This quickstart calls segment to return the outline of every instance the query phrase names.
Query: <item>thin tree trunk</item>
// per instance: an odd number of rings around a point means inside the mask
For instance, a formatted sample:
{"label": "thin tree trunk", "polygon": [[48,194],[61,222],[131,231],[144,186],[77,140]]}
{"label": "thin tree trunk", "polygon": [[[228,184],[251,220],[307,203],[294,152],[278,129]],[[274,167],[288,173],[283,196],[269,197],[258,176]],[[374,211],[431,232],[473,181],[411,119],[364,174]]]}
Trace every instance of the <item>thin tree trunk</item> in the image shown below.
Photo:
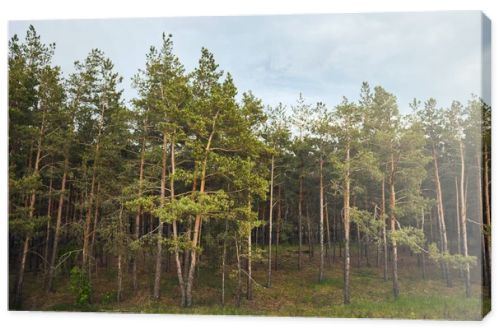
{"label": "thin tree trunk", "polygon": [[323,175],[323,160],[321,157],[320,162],[320,202],[319,204],[320,208],[319,212],[320,220],[320,227],[319,225],[320,233],[320,257],[319,280],[320,283],[323,279],[324,275],[324,208]]}
{"label": "thin tree trunk", "polygon": [[303,176],[301,175],[299,179],[299,194],[298,213],[299,217],[298,218],[298,232],[299,236],[298,255],[298,269],[300,272],[302,265],[302,235],[303,237],[302,230],[302,214],[303,192]]}
{"label": "thin tree trunk", "polygon": [[[139,177],[138,194],[137,192],[138,199],[142,197],[143,186],[144,180],[144,174],[145,152],[145,142],[146,140],[145,135],[142,138],[141,151],[140,156]],[[138,288],[137,269],[137,262],[138,256],[137,252],[133,255],[132,262],[132,282],[133,288],[136,292]],[[136,242],[139,240],[142,209],[139,205],[136,213],[134,229],[134,239]],[[146,127],[144,124],[144,132]]]}
{"label": "thin tree trunk", "polygon": [[[390,188],[390,213],[391,233],[395,234],[396,228],[396,222],[395,211],[396,203],[394,179],[395,177],[395,172],[394,157],[391,153],[391,159],[390,163],[391,167]],[[395,238],[391,236],[392,246],[392,264],[393,294],[395,298],[399,298],[399,293],[398,268],[398,257],[397,242]]]}
{"label": "thin tree trunk", "polygon": [[[422,277],[425,281],[426,277],[426,265],[425,252],[423,252],[421,253],[422,271]],[[424,210],[422,207],[421,218],[421,229],[423,234],[425,235],[425,215]]]}
{"label": "thin tree trunk", "polygon": [[[23,249],[19,269],[14,302],[15,307],[20,307],[22,300],[22,293],[24,278],[24,274],[26,263],[27,256],[29,251],[29,245],[31,238],[31,233],[27,231],[23,244]],[[43,113],[42,123],[40,128],[37,143],[37,150],[33,172],[33,174],[38,175],[40,167],[42,147],[42,144],[45,132],[45,113]],[[31,191],[30,199],[28,211],[28,215],[30,220],[34,217],[35,206],[36,200],[36,191]]]}
{"label": "thin tree trunk", "polygon": [[[174,244],[174,255],[176,266],[176,270],[180,289],[181,293],[181,307],[186,307],[186,287],[181,265],[179,248],[178,243],[178,231],[177,220],[173,220],[172,224]],[[171,164],[170,187],[170,196],[172,203],[175,199],[175,175],[176,171],[175,150],[175,144],[173,140],[171,142]]]}
{"label": "thin tree trunk", "polygon": [[[251,232],[251,227],[249,227],[249,229],[247,237],[247,248],[248,246],[247,255],[247,299],[252,301],[253,297],[253,292],[252,271],[252,253]],[[249,198],[248,203],[248,208],[250,211],[251,207],[251,203]]]}
{"label": "thin tree trunk", "polygon": [[223,243],[222,265],[221,280],[221,304],[223,308],[225,305],[225,281],[226,261],[226,242],[228,230],[228,220],[226,220],[225,223],[225,227]]}
{"label": "thin tree trunk", "polygon": [[[163,231],[163,222],[160,217],[157,235],[157,249],[156,256],[155,275],[153,295],[153,298],[157,300],[160,298],[161,277],[162,265],[162,253]],[[168,138],[166,133],[163,134],[162,157],[162,172],[161,181],[160,200],[160,204],[162,208],[165,204],[166,182],[167,158],[167,142]]]}
{"label": "thin tree trunk", "polygon": [[[490,201],[490,185],[488,147],[489,142],[483,141],[482,145],[484,153],[483,156],[483,163],[482,161],[484,167],[482,172],[483,182],[483,188],[482,186],[484,197],[484,208],[483,231],[483,235],[485,247],[485,252],[484,257],[486,266],[484,276],[486,288],[486,292],[488,296],[491,296],[491,224]],[[484,226],[484,222],[486,223]]]}
{"label": "thin tree trunk", "polygon": [[238,236],[235,232],[235,238],[234,236],[236,253],[237,267],[237,307],[240,307],[241,301],[241,267],[240,254],[238,240]]}
{"label": "thin tree trunk", "polygon": [[[194,228],[191,243],[191,259],[188,276],[186,290],[186,306],[191,308],[192,304],[192,289],[194,281],[194,274],[196,266],[198,242],[200,231],[202,217],[199,213],[195,218]],[[202,165],[200,180],[200,189],[199,194],[205,194],[206,172],[208,160],[208,155],[210,150],[213,137],[215,133],[215,127],[218,116],[218,112],[213,119],[212,126],[212,130],[208,139],[207,144],[205,148],[205,156]]]}
{"label": "thin tree trunk", "polygon": [[350,146],[348,141],[346,152],[346,158],[345,162],[346,166],[344,181],[343,207],[344,239],[344,279],[343,300],[344,304],[350,304]]}
{"label": "thin tree trunk", "polygon": [[270,188],[269,215],[268,246],[268,267],[267,288],[271,287],[272,260],[272,238],[273,216],[273,209],[274,205],[273,200],[274,176],[274,155],[272,155],[271,160],[271,167]]}
{"label": "thin tree trunk", "polygon": [[94,158],[92,172],[92,176],[90,193],[88,197],[87,203],[87,207],[84,228],[83,252],[82,253],[82,269],[91,271],[87,267],[89,264],[89,256],[90,230],[92,218],[92,211],[94,202],[95,192],[95,187],[97,175],[97,171],[98,161],[100,150],[100,141],[101,135],[104,119],[104,108],[105,104],[103,102],[102,106],[99,123],[95,149],[94,152]]}
{"label": "thin tree trunk", "polygon": [[122,245],[123,231],[123,222],[122,218],[123,214],[123,204],[120,209],[119,218],[119,222],[118,231],[119,229],[118,238],[118,246],[117,244],[118,249],[117,270],[117,302],[120,303],[122,299],[122,283],[123,279],[122,266],[122,260],[123,254],[122,256],[123,249]]}
{"label": "thin tree trunk", "polygon": [[384,281],[388,281],[388,257],[387,236],[386,219],[385,206],[386,208],[385,199],[385,175],[382,180],[381,195],[381,209],[382,231],[383,244],[384,266]]}
{"label": "thin tree trunk", "polygon": [[[61,230],[63,206],[66,186],[66,182],[69,164],[69,160],[66,155],[64,163],[64,168],[59,197],[58,207],[57,214],[56,223],[52,248],[52,254],[50,262],[50,268],[47,289],[47,291],[53,291],[53,283],[55,272],[55,263],[57,256],[59,239]],[[69,202],[68,205],[69,208]]]}
{"label": "thin tree trunk", "polygon": [[282,216],[281,208],[282,210],[281,203],[281,186],[278,186],[278,197],[277,204],[278,206],[277,211],[276,230],[276,234],[275,239],[276,237],[275,244],[275,257],[274,261],[275,265],[275,270],[278,270],[278,256],[280,239],[281,221],[282,219],[281,214]]}
{"label": "thin tree trunk", "polygon": [[458,183],[458,179],[459,178],[455,177],[456,198],[456,217],[457,237],[457,254],[462,254],[461,235],[461,224],[460,211],[459,188]]}
{"label": "thin tree trunk", "polygon": [[[464,149],[462,141],[460,141],[459,145],[461,164],[460,187],[460,199],[461,215],[461,219],[462,247],[464,256],[468,256],[467,224],[467,218],[465,198],[465,168]],[[469,298],[471,297],[470,268],[467,262],[464,269],[465,283],[466,297]]]}
{"label": "thin tree trunk", "polygon": [[[434,147],[433,149],[433,159],[434,175],[436,191],[436,200],[438,215],[438,223],[440,236],[440,240],[442,241],[441,247],[441,251],[446,254],[449,252],[448,245],[445,220],[444,212],[444,208],[442,196],[441,184],[439,172],[438,159],[437,153]],[[448,288],[452,286],[451,277],[449,273],[449,267],[448,263],[443,263],[443,275],[447,283]]]}
{"label": "thin tree trunk", "polygon": [[326,255],[328,262],[329,265],[331,265],[333,261],[332,244],[331,239],[330,226],[329,221],[328,202],[327,203],[328,196],[325,196],[325,210],[324,215],[325,213],[326,228],[327,236],[326,234],[327,240],[327,246]]}
{"label": "thin tree trunk", "polygon": [[51,167],[51,170],[49,184],[48,202],[47,209],[47,217],[46,236],[43,255],[44,259],[44,272],[45,278],[50,269],[49,266],[49,254],[48,256],[49,251],[50,235],[51,227],[52,213],[51,215],[52,209],[52,193],[53,177],[52,175],[53,171],[53,167]]}
{"label": "thin tree trunk", "polygon": [[[96,233],[99,220],[99,196],[95,196],[95,202],[94,217],[92,230],[91,234],[92,238],[91,239],[89,255],[90,259],[94,259],[95,255],[94,256],[95,252],[94,245],[95,245]],[[97,187],[97,194],[99,194],[100,190],[100,182],[98,182]]]}
{"label": "thin tree trunk", "polygon": [[314,249],[313,244],[311,224],[310,220],[309,207],[309,202],[306,201],[306,218],[308,233],[308,237],[309,255],[309,259],[310,261],[313,259],[314,255]]}

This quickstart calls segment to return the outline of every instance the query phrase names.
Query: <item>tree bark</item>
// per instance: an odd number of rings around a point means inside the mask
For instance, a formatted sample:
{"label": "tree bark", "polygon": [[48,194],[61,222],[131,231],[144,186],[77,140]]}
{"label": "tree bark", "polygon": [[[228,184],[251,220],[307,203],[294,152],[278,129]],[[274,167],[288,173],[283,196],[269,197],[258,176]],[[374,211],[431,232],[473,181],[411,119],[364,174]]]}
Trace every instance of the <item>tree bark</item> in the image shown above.
{"label": "tree bark", "polygon": [[269,219],[268,242],[268,263],[267,288],[271,287],[272,260],[272,238],[273,216],[273,210],[274,206],[273,199],[274,177],[274,155],[272,155],[271,160],[271,171],[270,184]]}
{"label": "tree bark", "polygon": [[104,119],[105,104],[103,102],[99,121],[98,132],[96,140],[96,144],[94,152],[94,158],[92,172],[91,189],[87,201],[87,207],[85,219],[84,230],[83,250],[82,255],[82,269],[90,271],[88,267],[89,263],[89,256],[90,230],[92,218],[92,212],[95,194],[95,187],[97,175],[97,171],[98,161],[100,150],[100,142],[102,130]]}
{"label": "tree bark", "polygon": [[[395,186],[395,167],[394,156],[395,155],[391,154],[390,167],[391,165],[390,178],[390,215],[391,233],[394,234],[396,230],[396,222],[395,209],[396,205]],[[392,270],[393,290],[393,294],[395,298],[399,298],[400,287],[399,289],[398,272],[398,255],[397,242],[393,235],[391,236],[392,250]]]}
{"label": "tree bark", "polygon": [[[27,231],[23,244],[23,249],[20,263],[15,295],[14,303],[15,307],[20,307],[22,302],[22,292],[24,280],[24,274],[26,263],[27,256],[29,251],[29,245],[31,238],[31,233]],[[37,141],[37,151],[34,165],[33,174],[38,175],[40,167],[42,147],[43,140],[45,132],[45,112],[43,115]],[[30,197],[28,212],[28,216],[30,220],[33,219],[34,215],[36,199],[36,191],[32,191]]]}
{"label": "tree bark", "polygon": [[299,194],[298,213],[299,217],[298,218],[298,233],[299,237],[298,254],[298,269],[300,272],[302,265],[302,235],[303,237],[302,230],[302,214],[303,192],[303,178],[302,174],[299,178]]}
{"label": "tree bark", "polygon": [[122,299],[122,283],[123,279],[122,266],[123,248],[122,244],[123,232],[123,218],[122,220],[123,212],[123,204],[120,209],[119,218],[118,234],[117,247],[118,254],[117,265],[117,302],[120,303]]}
{"label": "tree bark", "polygon": [[[438,214],[438,230],[440,234],[441,246],[441,251],[445,254],[449,253],[448,244],[444,212],[444,208],[442,196],[441,184],[439,172],[438,159],[437,153],[435,148],[433,146],[433,158],[434,176],[436,191],[436,202]],[[443,275],[448,287],[451,287],[452,285],[451,277],[449,273],[449,267],[448,263],[443,263],[442,267],[443,271]]]}
{"label": "tree bark", "polygon": [[228,230],[228,220],[226,220],[225,223],[225,227],[223,243],[222,265],[221,280],[221,304],[223,308],[225,305],[225,281],[226,261],[226,252],[227,254],[226,247],[226,242]]}
{"label": "tree bark", "polygon": [[281,209],[282,211],[281,187],[282,186],[278,185],[278,195],[277,206],[278,204],[277,211],[276,229],[275,242],[275,255],[274,264],[275,270],[278,270],[278,256],[280,240],[281,224],[282,218],[282,214]]}
{"label": "tree bark", "polygon": [[[462,243],[463,255],[468,257],[468,250],[467,227],[467,216],[465,198],[465,167],[464,146],[461,140],[460,141],[459,146],[461,166],[460,183],[460,196],[461,218],[461,223]],[[466,295],[467,298],[471,298],[470,266],[466,262],[464,270],[464,276]]]}
{"label": "tree bark", "polygon": [[344,179],[343,209],[344,237],[344,278],[343,301],[345,305],[350,304],[350,144],[348,141],[346,152],[346,158],[345,162],[346,168]]}
{"label": "tree bark", "polygon": [[[62,215],[66,185],[67,176],[69,164],[69,160],[66,155],[64,162],[64,168],[59,197],[58,207],[57,214],[56,223],[52,248],[52,254],[50,262],[50,268],[47,289],[47,291],[53,291],[53,283],[55,272],[55,264],[57,256],[59,239],[60,239],[60,235],[62,222]],[[69,208],[69,202],[68,205]]]}
{"label": "tree bark", "polygon": [[48,274],[48,272],[50,269],[49,257],[48,252],[49,254],[49,248],[50,238],[52,214],[52,199],[53,181],[53,177],[52,175],[53,171],[53,167],[51,167],[51,173],[49,183],[48,203],[47,206],[47,218],[46,235],[44,249],[43,258],[44,256],[44,274],[46,278]]}
{"label": "tree bark", "polygon": [[385,215],[386,215],[385,210],[386,205],[385,202],[385,175],[382,180],[381,193],[381,209],[382,231],[383,246],[384,264],[384,281],[388,281],[388,257],[387,236],[386,218]]}
{"label": "tree bark", "polygon": [[[187,282],[186,291],[186,306],[191,308],[192,304],[192,289],[194,281],[194,274],[196,266],[197,256],[197,250],[201,224],[202,217],[199,213],[195,218],[192,240],[191,241],[191,258]],[[200,189],[199,194],[205,194],[206,172],[208,160],[208,156],[211,146],[213,137],[215,133],[215,128],[217,120],[219,114],[217,113],[214,118],[212,125],[212,129],[208,139],[207,144],[205,148],[205,156],[202,165],[200,179]]]}
{"label": "tree bark", "polygon": [[[145,143],[146,139],[145,134],[142,139],[140,158],[139,173],[139,180],[138,191],[137,195],[139,199],[142,197],[144,178],[145,149]],[[138,206],[135,218],[134,233],[134,240],[138,243],[140,232],[140,226],[141,222],[142,208]],[[138,256],[137,252],[133,255],[132,262],[132,282],[133,288],[136,292],[138,288],[137,269],[137,264]],[[146,130],[146,126],[144,126],[144,131]]]}
{"label": "tree bark", "polygon": [[[153,298],[157,300],[160,298],[161,277],[162,265],[162,253],[163,231],[163,225],[164,223],[160,217],[157,235],[157,249],[156,256],[155,275],[153,295]],[[166,133],[163,134],[162,157],[162,172],[161,181],[160,200],[160,204],[162,208],[165,204],[166,182],[167,158],[167,145],[168,137]]]}
{"label": "tree bark", "polygon": [[324,273],[324,207],[323,174],[323,160],[324,159],[320,158],[320,202],[319,204],[320,208],[319,212],[320,220],[319,224],[320,234],[320,259],[319,278],[319,282],[323,281]]}
{"label": "tree bark", "polygon": [[326,232],[327,244],[326,255],[329,266],[333,263],[333,256],[332,249],[331,234],[329,220],[328,201],[327,202],[328,196],[325,196],[325,211],[324,211],[326,226]]}
{"label": "tree bark", "polygon": [[[247,300],[252,300],[253,298],[253,291],[252,272],[252,251],[251,232],[252,228],[250,226],[249,228],[247,238],[247,291]],[[248,201],[248,207],[250,211],[251,206],[250,199]]]}

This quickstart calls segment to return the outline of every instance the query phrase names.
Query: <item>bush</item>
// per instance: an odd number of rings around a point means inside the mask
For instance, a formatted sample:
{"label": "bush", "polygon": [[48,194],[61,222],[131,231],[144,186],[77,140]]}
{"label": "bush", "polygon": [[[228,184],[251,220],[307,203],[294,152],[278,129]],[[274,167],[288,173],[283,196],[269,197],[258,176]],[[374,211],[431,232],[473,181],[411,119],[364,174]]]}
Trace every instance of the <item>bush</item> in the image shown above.
{"label": "bush", "polygon": [[86,272],[75,265],[72,269],[70,273],[70,286],[71,290],[76,296],[76,304],[79,306],[84,306],[90,304],[91,288],[91,284],[88,276]]}

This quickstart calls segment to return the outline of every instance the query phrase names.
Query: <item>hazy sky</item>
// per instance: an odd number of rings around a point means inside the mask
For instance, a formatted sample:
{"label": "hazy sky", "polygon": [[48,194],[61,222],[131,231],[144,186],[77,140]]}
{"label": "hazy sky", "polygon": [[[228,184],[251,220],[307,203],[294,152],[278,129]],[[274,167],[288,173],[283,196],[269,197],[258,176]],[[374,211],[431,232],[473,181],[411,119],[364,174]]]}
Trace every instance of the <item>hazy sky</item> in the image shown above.
{"label": "hazy sky", "polygon": [[[188,71],[196,67],[202,45],[207,47],[215,56],[220,68],[231,73],[240,92],[251,90],[267,104],[294,104],[301,91],[308,103],[324,102],[330,107],[339,102],[342,96],[357,100],[361,83],[367,80],[372,86],[380,85],[396,95],[402,111],[407,111],[409,102],[415,97],[421,100],[434,96],[443,107],[455,99],[466,102],[471,93],[481,95],[481,65],[482,49],[489,50],[489,45],[482,44],[481,27],[481,16],[479,12],[429,12],[421,13],[353,14],[273,16],[150,18],[131,19],[15,21],[9,23],[9,35],[17,34],[23,39],[29,24],[33,24],[45,43],[56,42],[54,63],[61,66],[66,75],[73,70],[73,61],[83,59],[92,48],[102,49],[115,64],[116,69],[123,77],[124,99],[136,96],[129,79],[145,64],[145,57],[150,45],[160,46],[162,32],[173,34],[174,50]],[[484,96],[488,103],[490,97]]]}

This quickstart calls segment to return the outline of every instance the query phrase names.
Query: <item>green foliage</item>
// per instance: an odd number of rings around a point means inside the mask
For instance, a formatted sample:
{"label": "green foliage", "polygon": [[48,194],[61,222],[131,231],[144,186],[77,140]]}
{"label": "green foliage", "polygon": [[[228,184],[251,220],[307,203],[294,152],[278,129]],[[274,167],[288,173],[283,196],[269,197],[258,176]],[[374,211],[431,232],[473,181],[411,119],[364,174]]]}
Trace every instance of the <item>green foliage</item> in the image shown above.
{"label": "green foliage", "polygon": [[389,234],[389,237],[395,239],[399,244],[408,246],[414,254],[419,254],[425,251],[425,238],[423,230],[416,228],[412,226],[406,226],[399,229]]}
{"label": "green foliage", "polygon": [[437,245],[433,243],[429,245],[429,257],[434,261],[438,263],[448,263],[452,268],[464,270],[467,266],[472,267],[477,265],[477,256],[466,256],[459,254],[449,254],[448,252],[444,253],[439,251]]}
{"label": "green foliage", "polygon": [[90,304],[92,287],[91,288],[91,283],[89,279],[88,273],[76,266],[71,269],[70,276],[70,288],[76,299],[75,300],[76,305],[80,306],[84,306]]}

